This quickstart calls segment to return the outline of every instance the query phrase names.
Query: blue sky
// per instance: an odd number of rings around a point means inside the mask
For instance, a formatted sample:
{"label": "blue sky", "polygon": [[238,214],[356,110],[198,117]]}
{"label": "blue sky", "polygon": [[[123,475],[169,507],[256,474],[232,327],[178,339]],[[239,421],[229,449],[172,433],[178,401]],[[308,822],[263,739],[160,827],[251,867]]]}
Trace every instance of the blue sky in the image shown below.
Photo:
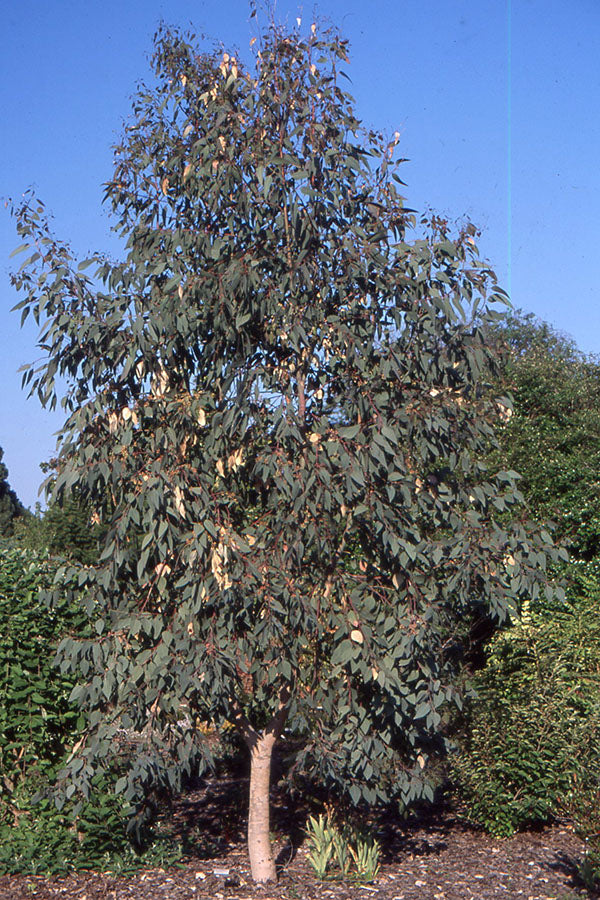
{"label": "blue sky", "polygon": [[[467,216],[484,231],[479,247],[492,263],[516,306],[530,310],[573,336],[585,352],[600,353],[600,313],[595,276],[599,255],[600,167],[600,68],[597,55],[600,38],[600,2],[594,0],[503,0],[321,0],[317,5],[277,0],[274,17],[293,24],[298,14],[306,25],[318,17],[337,25],[351,43],[350,78],[359,116],[369,125],[400,134],[408,205],[420,210],[430,208],[457,220]],[[0,60],[0,196],[16,199],[32,184],[54,217],[54,230],[83,258],[91,249],[117,250],[106,211],[101,208],[102,185],[111,175],[113,145],[128,114],[136,82],[147,76],[153,34],[159,21],[188,26],[244,56],[255,30],[246,0],[102,0],[6,0],[0,12],[3,51]],[[34,506],[41,477],[39,463],[53,456],[61,414],[50,415],[20,390],[19,366],[36,358],[34,327],[19,330],[19,315],[9,312],[17,299],[9,285],[10,253],[17,243],[13,222],[3,206],[0,210],[0,312],[2,331],[0,414],[0,440],[11,485],[26,505]]]}

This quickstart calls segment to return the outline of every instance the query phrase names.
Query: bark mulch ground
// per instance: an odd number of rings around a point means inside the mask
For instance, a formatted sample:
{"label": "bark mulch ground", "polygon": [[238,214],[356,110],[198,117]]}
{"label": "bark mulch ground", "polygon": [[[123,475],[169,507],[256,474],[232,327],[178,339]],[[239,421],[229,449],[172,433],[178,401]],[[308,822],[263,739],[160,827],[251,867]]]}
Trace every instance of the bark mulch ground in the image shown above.
{"label": "bark mulch ground", "polygon": [[162,900],[321,900],[485,900],[493,898],[532,900],[572,900],[589,896],[578,877],[577,870],[584,848],[566,825],[519,834],[508,840],[497,840],[467,825],[449,809],[429,812],[426,817],[381,822],[378,833],[383,849],[383,862],[377,882],[367,885],[317,880],[308,864],[300,840],[307,811],[282,795],[275,798],[274,825],[277,833],[291,835],[292,843],[279,842],[280,879],[276,885],[258,887],[251,882],[243,838],[246,784],[242,779],[220,779],[189,795],[173,810],[178,829],[190,831],[195,842],[190,857],[171,869],[150,869],[119,877],[108,873],[78,872],[62,877],[26,876],[0,876],[0,900]]}

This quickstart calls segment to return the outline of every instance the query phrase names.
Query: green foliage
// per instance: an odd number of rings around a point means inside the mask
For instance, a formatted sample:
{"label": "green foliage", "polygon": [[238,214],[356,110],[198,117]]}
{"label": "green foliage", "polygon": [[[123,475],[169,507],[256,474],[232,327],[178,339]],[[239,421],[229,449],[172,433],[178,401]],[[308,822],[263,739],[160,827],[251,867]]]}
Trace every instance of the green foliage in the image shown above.
{"label": "green foliage", "polygon": [[375,838],[347,825],[341,829],[336,826],[328,812],[327,816],[320,814],[318,818],[311,816],[308,821],[306,832],[308,848],[307,859],[318,878],[352,878],[362,882],[373,882],[377,877],[380,866],[379,861],[381,849],[379,843]]}
{"label": "green foliage", "polygon": [[29,512],[26,516],[20,517],[15,523],[12,538],[10,542],[11,546],[24,550],[31,551],[44,555],[47,551],[48,542],[43,520],[43,511],[40,503],[37,502],[33,513]]}
{"label": "green foliage", "polygon": [[46,556],[30,551],[4,548],[0,553],[0,620],[2,624],[0,639],[0,774],[2,797],[9,796],[26,773],[31,777],[44,777],[63,755],[65,747],[76,729],[80,713],[68,700],[74,683],[72,678],[60,674],[52,665],[58,643],[68,629],[81,629],[86,619],[72,602],[60,598],[51,612],[39,598],[39,591],[52,583],[55,568]]}
{"label": "green foliage", "polygon": [[593,747],[587,758],[588,763],[578,779],[563,801],[562,811],[570,817],[576,834],[585,842],[585,853],[579,869],[579,873],[587,888],[596,891],[600,888],[600,761],[597,747]]}
{"label": "green foliage", "polygon": [[502,449],[502,464],[519,472],[522,477],[521,487],[536,520],[555,522],[557,537],[566,540],[572,559],[588,562],[600,553],[600,508],[598,504],[600,461],[600,364],[597,358],[581,354],[571,340],[532,316],[517,312],[508,318],[496,331],[497,336],[509,349],[504,375],[504,389],[514,393],[514,414],[499,436]]}
{"label": "green foliage", "polygon": [[[87,565],[97,562],[101,528],[88,504],[71,491],[50,504],[44,512],[38,503],[34,513],[23,516],[15,522],[12,544],[19,547],[66,558]],[[43,463],[42,468],[46,471],[52,467]]]}
{"label": "green foliage", "polygon": [[520,623],[496,635],[492,642],[486,667],[473,678],[477,696],[470,701],[467,742],[454,761],[454,772],[470,817],[495,835],[506,836],[523,826],[550,820],[556,814],[570,810],[582,824],[597,795],[597,780],[600,773],[600,626],[597,615],[598,595],[574,603],[552,615],[533,613],[529,624]]}
{"label": "green foliage", "polygon": [[[306,830],[308,848],[307,853],[308,862],[314,870],[318,878],[324,879],[334,855],[334,836],[338,838],[338,846],[344,847],[344,843],[341,839],[340,835],[325,815],[320,814],[318,818],[310,816]],[[338,860],[342,874],[346,876],[348,867],[348,853]]]}
{"label": "green foliage", "polygon": [[8,469],[2,461],[4,453],[0,446],[0,540],[10,537],[13,533],[15,521],[27,514],[26,511],[14,491],[10,487],[7,480],[8,476]]}
{"label": "green foliage", "polygon": [[76,814],[72,808],[57,810],[53,797],[36,797],[35,785],[39,785],[38,779],[31,778],[22,785],[13,798],[12,821],[0,820],[0,873],[51,874],[63,874],[69,871],[91,869],[119,873],[130,872],[144,867],[175,864],[182,856],[182,845],[165,830],[152,831],[146,828],[140,844],[128,830],[128,816],[122,800],[115,796],[113,782],[105,778],[95,778],[91,800]]}
{"label": "green foliage", "polygon": [[42,204],[31,196],[14,214],[27,258],[13,282],[24,295],[17,308],[39,320],[46,361],[26,370],[23,382],[47,405],[57,404],[55,376],[67,385],[54,496],[58,502],[73,491],[104,524],[97,564],[63,566],[56,578],[84,594],[94,639],[66,638],[59,647],[62,669],[80,680],[73,696],[88,718],[85,739],[65,768],[66,783],[85,797],[95,772],[106,767],[120,728],[145,737],[117,788],[131,802],[152,782],[178,789],[183,773],[211,764],[210,746],[200,725],[234,723],[247,736],[282,720],[305,741],[296,765],[347,792],[354,803],[433,796],[426,774],[448,704],[459,702],[454,680],[458,652],[451,635],[474,604],[500,620],[539,589],[552,546],[545,533],[530,535],[522,523],[503,524],[522,500],[513,471],[489,472],[480,461],[493,442],[500,407],[485,389],[496,367],[483,325],[505,297],[488,265],[478,257],[471,225],[454,236],[441,219],[421,220],[425,238],[410,242],[407,229],[414,221],[398,192],[396,141],[362,128],[340,78],[348,47],[336,33],[285,34],[273,26],[261,37],[249,66],[227,54],[202,51],[178,32],[161,30],[155,39],[154,81],[140,89],[105,193],[128,251],[122,263],[97,255],[77,266],[66,244],[52,237]]}
{"label": "green foliage", "polygon": [[2,625],[0,636],[0,872],[59,873],[78,868],[109,868],[116,872],[177,857],[181,852],[166,836],[157,838],[142,827],[142,845],[127,830],[128,817],[122,799],[115,796],[114,783],[118,775],[109,778],[96,776],[92,782],[92,801],[79,811],[69,806],[61,811],[57,809],[50,790],[55,776],[77,739],[81,718],[79,710],[68,700],[74,685],[73,679],[60,673],[53,665],[57,645],[67,632],[74,631],[83,637],[87,630],[87,618],[74,603],[60,599],[50,611],[39,599],[39,591],[51,583],[57,565],[46,555],[22,549],[0,549],[0,618]]}
{"label": "green foliage", "polygon": [[498,463],[522,473],[521,487],[533,518],[541,523],[553,521],[556,536],[567,544],[571,560],[556,571],[568,586],[572,604],[566,610],[542,597],[532,605],[534,618],[524,616],[521,624],[494,640],[486,669],[475,678],[479,697],[471,707],[467,750],[455,766],[472,817],[497,834],[507,834],[528,822],[549,820],[557,811],[567,811],[582,834],[593,817],[599,773],[597,745],[598,709],[600,698],[598,630],[595,619],[600,586],[600,522],[597,499],[600,458],[600,371],[598,360],[580,353],[573,342],[531,315],[516,312],[491,330],[507,351],[501,382],[503,389],[514,393],[514,413],[499,434]]}

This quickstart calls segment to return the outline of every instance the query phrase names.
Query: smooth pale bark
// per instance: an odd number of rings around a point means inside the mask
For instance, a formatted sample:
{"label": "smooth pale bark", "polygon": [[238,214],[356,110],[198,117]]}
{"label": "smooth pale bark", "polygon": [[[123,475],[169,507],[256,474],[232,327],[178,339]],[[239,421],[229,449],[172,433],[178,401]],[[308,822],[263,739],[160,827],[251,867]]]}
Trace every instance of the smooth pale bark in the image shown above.
{"label": "smooth pale bark", "polygon": [[283,728],[287,714],[287,704],[283,702],[281,708],[265,729],[260,733],[247,726],[244,736],[251,755],[248,834],[248,847],[252,877],[255,882],[264,883],[277,880],[276,870],[270,837],[270,783],[273,748]]}
{"label": "smooth pale bark", "polygon": [[248,847],[252,876],[255,882],[263,883],[276,880],[276,868],[270,840],[270,780],[272,752],[276,737],[271,734],[259,735],[251,748],[250,790],[249,800]]}

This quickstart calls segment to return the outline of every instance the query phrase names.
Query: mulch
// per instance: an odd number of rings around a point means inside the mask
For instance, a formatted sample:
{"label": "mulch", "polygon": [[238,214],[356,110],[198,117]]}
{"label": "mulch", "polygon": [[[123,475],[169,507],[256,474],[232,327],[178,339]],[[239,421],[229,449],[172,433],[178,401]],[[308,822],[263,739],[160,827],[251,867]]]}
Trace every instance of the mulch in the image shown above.
{"label": "mulch", "polygon": [[[518,834],[509,839],[498,840],[465,823],[455,811],[444,807],[406,819],[380,821],[377,832],[382,845],[383,859],[377,882],[370,884],[317,880],[306,859],[300,840],[307,809],[300,804],[292,805],[287,795],[275,794],[273,822],[278,841],[280,877],[276,885],[258,886],[252,883],[243,836],[246,783],[243,779],[208,780],[202,788],[187,795],[175,808],[172,817],[179,829],[194,833],[197,841],[188,857],[176,867],[147,869],[127,876],[93,872],[75,872],[63,877],[33,876],[0,876],[0,900],[155,900],[339,900],[486,900],[492,898],[535,900],[573,900],[590,896],[578,877],[578,865],[583,855],[583,845],[566,824]],[[292,843],[286,843],[284,835],[292,835]]]}

